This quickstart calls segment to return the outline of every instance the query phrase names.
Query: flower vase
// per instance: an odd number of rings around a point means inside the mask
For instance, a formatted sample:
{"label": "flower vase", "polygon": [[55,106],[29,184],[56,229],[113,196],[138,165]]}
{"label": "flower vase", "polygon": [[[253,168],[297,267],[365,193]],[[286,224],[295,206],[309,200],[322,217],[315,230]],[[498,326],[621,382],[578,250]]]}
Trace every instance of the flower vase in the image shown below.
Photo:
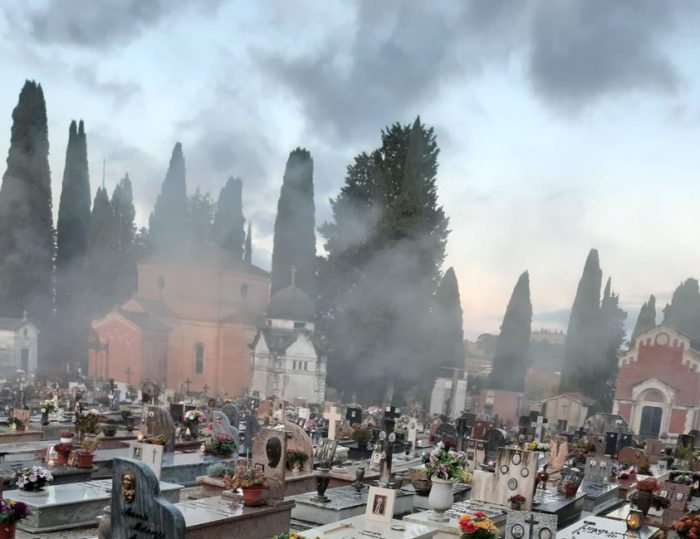
{"label": "flower vase", "polygon": [[442,479],[432,476],[432,485],[428,499],[429,505],[432,512],[427,519],[439,522],[444,522],[450,519],[444,515],[445,511],[449,510],[452,506],[454,502],[453,487],[454,480]]}
{"label": "flower vase", "polygon": [[192,438],[193,439],[197,439],[198,437],[199,431],[198,422],[195,420],[191,421],[187,421],[187,428],[189,431]]}
{"label": "flower vase", "polygon": [[6,522],[1,524],[0,525],[0,539],[15,539],[16,523],[14,522]]}
{"label": "flower vase", "polygon": [[323,503],[327,503],[331,500],[325,496],[325,492],[327,489],[330,481],[329,468],[319,468],[317,471],[316,480],[317,496],[313,497],[312,501]]}
{"label": "flower vase", "polygon": [[47,411],[43,412],[42,411],[41,420],[41,424],[45,426],[48,425],[49,425],[49,412]]}
{"label": "flower vase", "polygon": [[646,516],[651,506],[652,501],[654,496],[653,492],[649,491],[637,491],[637,500],[636,504],[638,509]]}
{"label": "flower vase", "polygon": [[256,486],[242,488],[243,496],[243,504],[247,506],[253,506],[260,505],[262,499],[263,489],[263,485],[254,485]]}

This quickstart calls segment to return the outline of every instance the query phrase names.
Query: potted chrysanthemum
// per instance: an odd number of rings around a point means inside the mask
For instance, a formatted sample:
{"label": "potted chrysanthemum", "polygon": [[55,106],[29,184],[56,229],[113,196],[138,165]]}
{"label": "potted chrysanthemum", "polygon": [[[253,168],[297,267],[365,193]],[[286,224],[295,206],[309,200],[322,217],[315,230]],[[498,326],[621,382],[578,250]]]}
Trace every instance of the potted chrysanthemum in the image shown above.
{"label": "potted chrysanthemum", "polygon": [[29,515],[29,508],[25,503],[9,499],[0,499],[0,539],[14,539],[16,528],[16,522],[25,518]]}
{"label": "potted chrysanthemum", "polygon": [[184,416],[184,420],[188,430],[193,438],[197,438],[199,434],[199,424],[206,422],[206,415],[203,411],[195,409],[187,411]]}
{"label": "potted chrysanthemum", "polygon": [[236,490],[239,488],[243,491],[243,501],[244,505],[251,506],[259,505],[261,503],[263,491],[266,486],[266,479],[262,470],[253,466],[249,463],[239,465],[236,469],[233,476],[226,474],[224,477],[224,483],[227,489]]}

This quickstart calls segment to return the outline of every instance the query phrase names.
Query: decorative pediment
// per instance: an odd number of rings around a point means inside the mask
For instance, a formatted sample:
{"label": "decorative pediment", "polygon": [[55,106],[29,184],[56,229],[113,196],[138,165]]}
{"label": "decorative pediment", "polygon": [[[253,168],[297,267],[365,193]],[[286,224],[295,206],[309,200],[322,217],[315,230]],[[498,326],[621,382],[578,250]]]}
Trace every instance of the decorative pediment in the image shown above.
{"label": "decorative pediment", "polygon": [[633,386],[632,391],[632,399],[635,401],[639,400],[646,392],[654,391],[660,393],[663,397],[666,403],[674,402],[675,394],[674,388],[657,378],[649,378]]}

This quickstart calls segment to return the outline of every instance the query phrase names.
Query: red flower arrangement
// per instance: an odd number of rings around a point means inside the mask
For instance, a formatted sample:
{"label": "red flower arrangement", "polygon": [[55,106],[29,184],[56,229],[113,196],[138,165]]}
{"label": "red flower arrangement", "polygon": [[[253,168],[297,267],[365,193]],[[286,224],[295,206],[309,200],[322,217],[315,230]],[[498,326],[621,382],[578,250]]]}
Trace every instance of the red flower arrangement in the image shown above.
{"label": "red flower arrangement", "polygon": [[496,539],[498,533],[498,529],[490,518],[484,513],[476,511],[473,515],[465,514],[460,517],[459,525],[462,532],[461,539]]}

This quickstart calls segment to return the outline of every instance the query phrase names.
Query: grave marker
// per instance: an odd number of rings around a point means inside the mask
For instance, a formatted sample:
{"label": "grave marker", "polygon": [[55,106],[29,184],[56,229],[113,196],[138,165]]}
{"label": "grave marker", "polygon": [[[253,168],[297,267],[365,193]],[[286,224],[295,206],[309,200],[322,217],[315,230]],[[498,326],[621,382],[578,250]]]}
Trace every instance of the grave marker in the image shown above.
{"label": "grave marker", "polygon": [[[311,472],[313,469],[313,452],[311,439],[307,433],[298,425],[289,421],[285,421],[285,428],[287,432],[287,451],[296,451],[301,452],[307,455],[307,459],[302,466],[302,472]],[[332,462],[334,455],[332,455],[330,462]]]}
{"label": "grave marker", "polygon": [[184,415],[184,403],[170,403],[169,410],[172,418],[175,423],[182,423]]}
{"label": "grave marker", "polygon": [[230,423],[234,428],[238,429],[240,422],[240,413],[238,409],[234,404],[229,403],[222,406],[221,410],[228,418]]}
{"label": "grave marker", "polygon": [[408,423],[408,442],[410,446],[411,455],[415,455],[416,453],[417,424],[417,421],[415,417],[411,417]]}
{"label": "grave marker", "polygon": [[362,409],[354,407],[348,407],[346,411],[346,419],[350,425],[357,424],[361,424],[362,420]]}
{"label": "grave marker", "polygon": [[618,432],[606,432],[605,454],[608,455],[613,456],[617,454],[618,440]]}
{"label": "grave marker", "polygon": [[476,469],[474,473],[470,499],[506,506],[509,505],[508,499],[517,494],[522,495],[525,499],[523,506],[526,510],[531,510],[537,471],[537,453],[515,449],[506,448],[499,451],[496,460],[494,473]]}
{"label": "grave marker", "polygon": [[150,437],[161,436],[165,437],[165,452],[174,452],[175,444],[175,428],[173,420],[169,412],[160,406],[150,405],[146,406],[142,414],[142,425],[141,429],[143,434]]}
{"label": "grave marker", "polygon": [[265,427],[260,430],[253,440],[252,463],[254,467],[262,469],[267,482],[266,498],[272,505],[284,499],[285,491],[285,477],[287,441],[285,431]]}
{"label": "grave marker", "polygon": [[633,445],[634,443],[633,435],[629,433],[622,433],[620,438],[619,449],[621,450],[625,448],[625,447],[629,447]]}
{"label": "grave marker", "polygon": [[624,447],[618,454],[618,459],[619,464],[636,466],[638,470],[647,470],[650,464],[648,458],[643,450],[631,447]]}
{"label": "grave marker", "polygon": [[185,539],[185,521],[179,510],[160,495],[159,481],[148,466],[140,462],[115,458],[113,462],[113,473],[111,501],[111,539],[127,539],[149,537],[157,539]]}
{"label": "grave marker", "polygon": [[528,538],[535,539],[552,539],[556,537],[558,517],[554,514],[537,513],[526,511],[509,511],[507,517],[505,529],[505,539],[524,539]]}
{"label": "grave marker", "polygon": [[328,430],[328,439],[332,440],[336,440],[336,421],[340,420],[341,416],[337,408],[333,406],[329,411],[323,413],[323,418],[329,421]]}
{"label": "grave marker", "polygon": [[610,457],[606,456],[601,457],[597,456],[586,458],[586,463],[584,471],[584,479],[589,483],[597,485],[604,484],[608,477],[610,472]]}
{"label": "grave marker", "polygon": [[141,443],[133,441],[130,443],[131,451],[130,458],[143,463],[147,465],[158,479],[160,480],[161,475],[164,447],[158,445]]}
{"label": "grave marker", "polygon": [[231,439],[238,443],[239,437],[239,433],[238,429],[232,426],[227,415],[221,411],[215,410],[212,415],[212,424],[213,434],[216,436],[223,436],[228,439]]}

